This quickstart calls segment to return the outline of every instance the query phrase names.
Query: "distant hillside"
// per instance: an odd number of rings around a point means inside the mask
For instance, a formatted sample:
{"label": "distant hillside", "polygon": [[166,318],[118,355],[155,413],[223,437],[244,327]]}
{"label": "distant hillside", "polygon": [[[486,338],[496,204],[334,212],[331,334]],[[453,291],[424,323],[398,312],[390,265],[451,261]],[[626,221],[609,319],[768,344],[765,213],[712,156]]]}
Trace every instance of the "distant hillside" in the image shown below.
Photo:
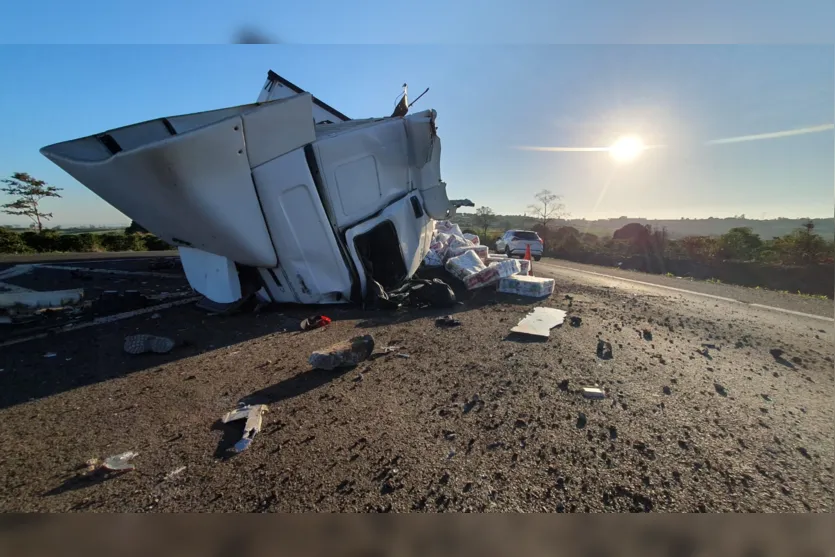
{"label": "distant hillside", "polygon": [[[629,223],[649,224],[656,228],[666,228],[671,238],[680,238],[686,236],[719,236],[736,227],[749,227],[764,240],[787,234],[800,227],[810,219],[781,218],[764,220],[741,218],[718,218],[665,220],[622,217],[615,219],[587,220],[583,219],[571,219],[554,223],[558,225],[570,225],[584,232],[589,232],[603,237],[611,236],[614,231]],[[516,228],[530,228],[536,221],[530,217],[519,215],[497,215],[490,229],[504,230]],[[817,233],[829,239],[835,237],[835,219],[830,218],[812,219]],[[463,228],[476,228],[473,221],[474,213],[458,214],[453,220]]]}

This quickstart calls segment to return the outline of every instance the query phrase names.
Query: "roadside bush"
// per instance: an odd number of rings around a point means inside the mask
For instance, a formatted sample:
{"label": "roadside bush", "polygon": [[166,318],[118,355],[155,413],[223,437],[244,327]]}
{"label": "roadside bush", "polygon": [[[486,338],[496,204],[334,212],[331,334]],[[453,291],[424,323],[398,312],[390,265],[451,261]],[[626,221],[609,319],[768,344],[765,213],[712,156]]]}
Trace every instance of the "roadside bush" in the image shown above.
{"label": "roadside bush", "polygon": [[23,253],[28,253],[34,250],[26,244],[21,235],[21,234],[5,228],[0,228],[0,253],[12,254]]}
{"label": "roadside bush", "polygon": [[143,238],[144,244],[147,250],[154,251],[164,251],[174,249],[170,244],[152,234],[146,234]]}
{"label": "roadside bush", "polygon": [[28,231],[22,233],[21,237],[28,247],[35,251],[40,253],[58,251],[59,249],[59,238],[62,236],[57,232],[53,230],[44,230],[40,232]]}
{"label": "roadside bush", "polygon": [[140,235],[134,234],[127,235],[118,233],[107,233],[99,235],[99,244],[107,251],[143,251],[146,249],[143,240]]}
{"label": "roadside bush", "polygon": [[762,247],[763,242],[757,234],[753,233],[752,229],[748,227],[737,227],[730,230],[719,238],[719,248],[718,252],[721,257],[745,261],[752,260],[757,257]]}
{"label": "roadside bush", "polygon": [[96,236],[89,233],[83,233],[81,234],[66,234],[58,237],[57,242],[58,250],[65,252],[90,252],[95,250],[96,246]]}

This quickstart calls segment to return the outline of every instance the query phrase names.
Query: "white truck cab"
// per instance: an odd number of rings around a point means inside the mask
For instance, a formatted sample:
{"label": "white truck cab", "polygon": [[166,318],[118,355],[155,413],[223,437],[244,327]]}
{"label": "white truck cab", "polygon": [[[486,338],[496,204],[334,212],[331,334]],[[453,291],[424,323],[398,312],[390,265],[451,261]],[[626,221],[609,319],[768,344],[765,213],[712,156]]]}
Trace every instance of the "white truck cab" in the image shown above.
{"label": "white truck cab", "polygon": [[261,288],[273,301],[311,304],[361,301],[370,277],[388,289],[414,274],[429,249],[434,219],[448,219],[463,202],[450,202],[440,175],[440,140],[436,133],[434,109],[398,117],[352,120],[270,72],[257,103],[199,113],[166,117],[44,147],[43,154],[91,190],[151,232],[179,248],[185,273],[193,288],[215,302],[232,303]]}

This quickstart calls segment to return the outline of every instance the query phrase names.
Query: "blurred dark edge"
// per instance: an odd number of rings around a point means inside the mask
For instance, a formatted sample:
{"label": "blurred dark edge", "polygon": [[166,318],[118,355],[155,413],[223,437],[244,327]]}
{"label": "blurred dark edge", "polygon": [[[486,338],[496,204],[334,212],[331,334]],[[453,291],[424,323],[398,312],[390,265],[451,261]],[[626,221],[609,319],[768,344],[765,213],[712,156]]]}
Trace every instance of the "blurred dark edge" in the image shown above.
{"label": "blurred dark edge", "polygon": [[254,27],[243,27],[236,32],[232,43],[239,44],[279,44],[281,41]]}
{"label": "blurred dark edge", "polygon": [[17,557],[69,555],[117,555],[124,557],[165,553],[183,557],[269,555],[275,554],[302,555],[412,555],[421,557],[454,553],[477,556],[547,556],[572,553],[599,556],[717,556],[766,557],[773,556],[824,557],[832,554],[835,538],[830,515],[670,515],[648,516],[621,515],[559,516],[542,515],[422,516],[294,515],[264,518],[229,515],[195,516],[173,515],[98,515],[94,516],[18,515],[0,515],[0,554]]}

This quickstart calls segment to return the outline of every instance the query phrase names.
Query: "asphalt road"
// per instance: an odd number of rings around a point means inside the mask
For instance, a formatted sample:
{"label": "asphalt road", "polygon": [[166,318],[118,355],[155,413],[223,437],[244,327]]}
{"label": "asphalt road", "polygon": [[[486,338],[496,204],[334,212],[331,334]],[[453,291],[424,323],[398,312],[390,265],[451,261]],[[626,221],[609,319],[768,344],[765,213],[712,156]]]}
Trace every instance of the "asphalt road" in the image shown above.
{"label": "asphalt road", "polygon": [[[0,511],[475,511],[832,512],[835,445],[832,302],[544,260],[533,266],[538,275],[555,277],[556,293],[544,302],[480,290],[453,311],[463,325],[450,329],[435,326],[441,310],[364,311],[348,307],[284,307],[271,313],[211,316],[187,306],[0,349]],[[326,372],[309,369],[309,352],[360,334],[373,334],[378,347],[393,345],[399,348],[349,370]],[[563,324],[543,343],[510,337],[509,329],[536,305],[561,308],[582,320],[579,328]],[[231,457],[225,448],[239,437],[242,427],[222,426],[218,419],[240,401],[268,403],[263,429],[246,452]],[[137,470],[116,476],[86,477],[78,470],[86,460],[135,449]],[[124,336],[139,332],[166,335],[179,344],[170,354],[127,355],[121,351]],[[314,310],[335,320],[322,330],[298,332],[298,322]],[[607,391],[605,400],[584,400],[579,388],[595,384]],[[595,355],[599,339],[611,343],[613,358],[605,360]],[[774,347],[785,351],[777,360],[768,351]]]}

